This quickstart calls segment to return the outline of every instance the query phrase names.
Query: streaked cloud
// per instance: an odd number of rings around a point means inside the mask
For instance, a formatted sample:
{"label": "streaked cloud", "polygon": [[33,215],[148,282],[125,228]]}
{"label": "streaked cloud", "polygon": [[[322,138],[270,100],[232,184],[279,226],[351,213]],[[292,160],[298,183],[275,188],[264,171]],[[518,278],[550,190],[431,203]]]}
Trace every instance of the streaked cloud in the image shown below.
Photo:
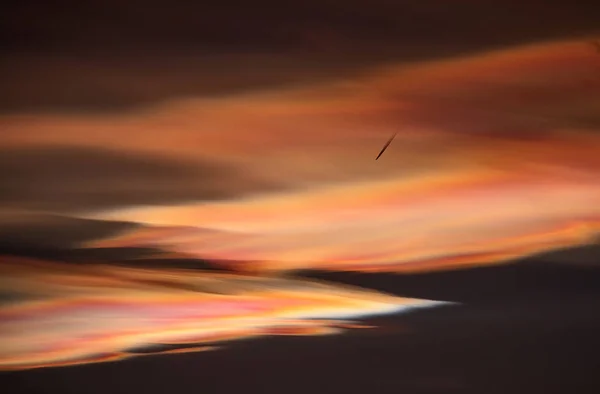
{"label": "streaked cloud", "polygon": [[313,268],[333,270],[408,271],[492,263],[546,250],[592,241],[600,229],[600,189],[595,176],[572,174],[545,176],[537,174],[514,174],[483,172],[467,178],[458,173],[455,179],[423,179],[418,182],[396,180],[379,183],[370,183],[309,193],[243,200],[230,203],[210,203],[159,208],[142,208],[100,215],[106,219],[119,219],[156,226],[124,237],[97,243],[93,246],[151,246],[210,260],[241,270],[283,270]]}
{"label": "streaked cloud", "polygon": [[[533,253],[592,242],[598,231],[600,189],[597,180],[600,173],[600,138],[598,57],[588,43],[564,41],[490,52],[465,58],[427,63],[409,67],[386,67],[358,79],[292,90],[240,95],[214,100],[173,102],[150,112],[107,119],[71,118],[57,119],[63,126],[54,133],[43,133],[45,123],[15,119],[8,121],[34,125],[28,133],[11,135],[6,144],[27,143],[28,139],[74,140],[79,144],[110,144],[106,138],[120,126],[140,133],[134,138],[120,141],[121,148],[193,160],[192,156],[216,158],[281,186],[280,190],[260,190],[225,201],[195,201],[160,206],[130,207],[76,214],[95,219],[127,221],[160,229],[142,229],[143,242],[136,233],[94,245],[152,246],[242,270],[284,270],[310,268],[339,270],[390,271],[423,270],[500,262]],[[68,129],[83,122],[97,129],[96,140],[84,140]],[[379,162],[373,159],[392,131],[399,135]],[[114,127],[106,130],[101,123],[110,122]]]}
{"label": "streaked cloud", "polygon": [[[13,152],[33,146],[49,151],[68,144],[75,149],[106,149],[121,157],[140,157],[152,164],[175,162],[199,171],[201,176],[162,176],[158,168],[131,173],[129,160],[95,159],[99,168],[112,169],[99,178],[66,183],[77,200],[91,186],[108,209],[92,210],[66,205],[55,211],[76,217],[130,222],[143,226],[160,226],[159,232],[143,228],[143,243],[136,234],[97,245],[150,246],[242,270],[288,270],[311,268],[339,270],[390,271],[421,270],[500,262],[533,253],[592,242],[598,231],[600,187],[597,181],[600,173],[600,96],[597,52],[587,42],[562,41],[504,49],[460,58],[377,68],[359,78],[339,80],[291,89],[279,89],[213,98],[180,99],[126,114],[101,115],[17,115],[1,117],[2,149]],[[398,132],[393,144],[378,162],[374,157],[392,132]],[[45,186],[28,198],[44,202],[51,187],[36,177]],[[191,190],[214,190],[216,184],[224,194],[185,194]],[[139,206],[147,196],[147,203],[159,197],[154,206]],[[219,163],[219,169],[206,170],[206,163]],[[30,176],[21,180],[35,191]],[[221,168],[228,168],[233,177],[226,177]],[[63,185],[56,170],[57,190]],[[117,193],[127,189],[133,196]],[[23,159],[34,164],[39,158]],[[71,164],[87,162],[80,158]]]}
{"label": "streaked cloud", "polygon": [[350,320],[368,315],[406,311],[412,308],[438,305],[432,301],[401,298],[369,291],[304,280],[250,277],[224,273],[220,274],[193,270],[138,269],[101,265],[74,266],[53,262],[3,257],[0,261],[0,290],[2,295],[0,309],[0,369],[21,369],[112,361],[147,353],[158,345],[173,345],[167,352],[211,350],[229,341],[263,335],[325,335],[362,327]]}

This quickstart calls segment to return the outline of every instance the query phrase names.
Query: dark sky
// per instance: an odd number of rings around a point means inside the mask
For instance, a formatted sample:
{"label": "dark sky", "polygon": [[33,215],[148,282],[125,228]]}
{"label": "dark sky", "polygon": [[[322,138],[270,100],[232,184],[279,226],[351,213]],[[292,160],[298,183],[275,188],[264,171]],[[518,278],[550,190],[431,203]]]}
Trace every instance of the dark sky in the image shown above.
{"label": "dark sky", "polygon": [[68,51],[94,52],[106,50],[187,50],[204,52],[248,51],[289,52],[311,45],[310,40],[326,43],[327,39],[340,44],[342,50],[362,51],[395,46],[399,53],[418,47],[425,47],[432,51],[446,46],[454,50],[582,34],[598,28],[597,13],[599,7],[590,2],[538,1],[521,2],[517,1],[466,0],[444,1],[435,0],[413,1],[376,0],[367,2],[347,1],[342,7],[338,1],[310,0],[292,3],[262,0],[247,2],[138,1],[94,0],[85,2],[67,1],[38,2],[28,1],[14,2],[2,11],[2,33],[8,38],[6,46],[13,51]]}
{"label": "dark sky", "polygon": [[212,94],[290,83],[302,83],[356,71],[383,61],[412,61],[422,59],[433,59],[515,44],[590,35],[597,32],[599,7],[595,2],[458,0],[450,1],[430,0],[408,1],[376,0],[367,2],[310,0],[298,2],[282,2],[263,0],[248,2],[198,2],[93,0],[84,2],[70,1],[16,1],[4,6],[0,21],[2,60],[0,64],[0,85],[4,86],[0,100],[0,110],[7,112],[31,109],[100,110],[127,108],[173,97]]}

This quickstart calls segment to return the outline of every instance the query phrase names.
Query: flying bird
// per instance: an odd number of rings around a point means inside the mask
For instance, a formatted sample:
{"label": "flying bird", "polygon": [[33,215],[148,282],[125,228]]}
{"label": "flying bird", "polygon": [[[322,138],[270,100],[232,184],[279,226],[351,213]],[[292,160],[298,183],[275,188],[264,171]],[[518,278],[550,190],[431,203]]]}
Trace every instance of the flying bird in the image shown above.
{"label": "flying bird", "polygon": [[392,136],[386,143],[383,147],[381,151],[379,153],[376,158],[377,161],[379,158],[384,152],[390,144],[395,137],[397,133],[394,133]]}

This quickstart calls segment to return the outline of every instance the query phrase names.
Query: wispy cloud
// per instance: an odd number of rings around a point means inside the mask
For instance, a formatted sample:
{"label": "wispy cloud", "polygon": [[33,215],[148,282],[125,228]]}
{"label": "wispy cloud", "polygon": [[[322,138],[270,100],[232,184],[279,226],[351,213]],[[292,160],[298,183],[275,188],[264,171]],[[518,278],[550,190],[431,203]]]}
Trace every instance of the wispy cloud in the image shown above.
{"label": "wispy cloud", "polygon": [[[486,53],[476,56],[409,67],[388,67],[361,79],[288,91],[277,91],[205,101],[174,102],[151,113],[114,118],[111,124],[140,134],[119,142],[122,148],[176,157],[215,157],[282,186],[280,190],[260,190],[226,201],[202,201],[155,207],[134,207],[82,214],[96,219],[130,221],[149,226],[173,227],[176,236],[144,228],[144,242],[129,236],[99,244],[149,245],[242,269],[285,270],[303,268],[400,271],[419,270],[498,262],[533,253],[591,241],[598,232],[600,189],[597,180],[600,173],[600,131],[597,56],[585,42],[558,42]],[[109,143],[106,136],[117,131],[100,126],[109,120],[60,119],[64,127],[54,134],[41,133],[47,123],[39,123],[26,134],[12,134],[6,144],[26,143],[29,138],[76,140],[77,144]],[[94,143],[67,129],[83,121],[99,129]],[[378,162],[373,159],[391,131],[398,133],[394,144]]]}
{"label": "wispy cloud", "polygon": [[44,261],[27,260],[4,257],[0,260],[0,290],[2,295],[0,307],[0,369],[21,369],[112,361],[137,355],[149,354],[158,345],[171,345],[171,352],[209,350],[227,341],[263,335],[324,335],[361,327],[347,320],[373,314],[398,312],[417,307],[438,305],[432,301],[400,298],[374,292],[310,281],[278,278],[262,278],[186,270],[137,269],[98,265],[76,266]]}
{"label": "wispy cloud", "polygon": [[[175,160],[206,175],[181,179],[153,178],[146,169],[127,177],[100,159],[94,166],[111,169],[101,179],[67,183],[74,198],[86,193],[110,197],[109,209],[97,212],[64,205],[62,213],[103,220],[129,221],[148,226],[173,227],[178,235],[151,235],[142,243],[243,269],[287,270],[301,268],[398,271],[497,262],[532,253],[591,241],[598,231],[600,188],[597,180],[600,173],[599,58],[588,42],[562,41],[482,53],[475,56],[411,65],[391,65],[357,78],[292,89],[281,89],[207,99],[177,100],[133,113],[106,115],[13,115],[0,118],[3,136],[0,147],[11,151],[33,146],[49,148],[63,146],[109,149],[123,157],[134,154],[156,164]],[[379,161],[373,159],[392,131],[398,133],[393,145]],[[205,172],[206,163],[219,163],[236,175],[220,181],[223,171]],[[221,195],[185,194],[191,190],[213,190],[215,184],[223,186]],[[159,206],[139,206],[145,195],[163,198]],[[139,203],[119,194],[124,190],[134,191]],[[124,170],[132,163],[121,159]]]}

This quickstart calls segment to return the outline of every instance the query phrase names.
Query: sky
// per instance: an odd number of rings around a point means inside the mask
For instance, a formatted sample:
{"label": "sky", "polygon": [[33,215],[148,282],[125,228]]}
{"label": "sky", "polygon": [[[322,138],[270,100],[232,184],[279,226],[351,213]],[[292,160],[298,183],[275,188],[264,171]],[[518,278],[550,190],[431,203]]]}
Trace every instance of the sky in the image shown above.
{"label": "sky", "polygon": [[[560,280],[544,288],[544,275],[574,275],[573,284],[596,275],[600,226],[600,71],[598,6],[587,2],[455,0],[341,2],[308,0],[294,5],[263,0],[250,2],[85,1],[11,2],[0,17],[0,85],[0,297],[0,369],[82,370],[87,365],[144,365],[171,357],[220,357],[244,353],[248,342],[262,345],[277,336],[310,336],[281,343],[342,343],[326,333],[356,339],[355,346],[408,346],[398,325],[419,326],[419,315],[434,325],[456,323],[442,349],[475,346],[456,332],[474,330],[461,316],[480,329],[489,318],[507,335],[528,311],[539,310],[542,321],[556,329],[546,340],[549,347],[569,334],[599,326],[597,319],[586,320],[583,305],[594,305],[598,294],[574,284],[559,303]],[[539,276],[540,286],[528,279],[526,293],[508,279],[495,300],[484,288],[515,268],[514,275]],[[478,386],[448,373],[436,383],[419,383],[428,394]],[[553,317],[552,305],[573,319],[570,325]],[[375,156],[393,133],[396,137],[378,161]],[[429,337],[422,333],[423,353],[434,351]],[[458,286],[474,289],[472,297],[450,291]],[[35,370],[4,375],[18,380]],[[66,391],[51,383],[42,392]],[[523,328],[523,339],[540,330]],[[462,284],[456,274],[476,277]],[[487,304],[471,310],[478,299]],[[475,381],[485,382],[480,370]]]}

